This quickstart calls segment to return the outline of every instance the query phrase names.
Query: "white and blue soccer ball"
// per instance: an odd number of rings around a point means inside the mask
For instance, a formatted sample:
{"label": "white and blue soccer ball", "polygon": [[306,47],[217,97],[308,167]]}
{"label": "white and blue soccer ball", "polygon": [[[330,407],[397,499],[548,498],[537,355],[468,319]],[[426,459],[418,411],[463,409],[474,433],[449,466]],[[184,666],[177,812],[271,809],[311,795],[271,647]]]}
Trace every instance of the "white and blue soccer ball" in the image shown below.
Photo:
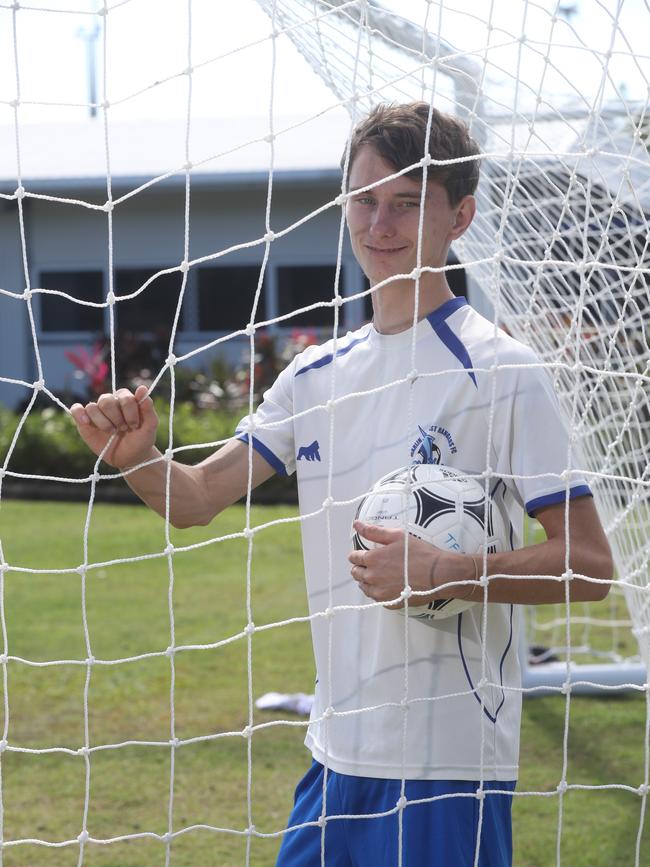
{"label": "white and blue soccer ball", "polygon": [[[509,548],[510,524],[500,497],[492,497],[486,490],[484,481],[443,465],[433,464],[415,464],[392,472],[381,478],[359,504],[355,519],[378,526],[401,528],[436,547],[457,553],[480,554],[486,549],[488,553],[503,551]],[[408,605],[408,613],[410,617],[428,624],[461,613],[479,602],[451,598],[434,600],[425,605]],[[353,547],[358,550],[369,550],[379,546],[355,532],[353,534]],[[397,613],[405,614],[405,609],[389,609]],[[492,489],[496,487],[492,479]]]}

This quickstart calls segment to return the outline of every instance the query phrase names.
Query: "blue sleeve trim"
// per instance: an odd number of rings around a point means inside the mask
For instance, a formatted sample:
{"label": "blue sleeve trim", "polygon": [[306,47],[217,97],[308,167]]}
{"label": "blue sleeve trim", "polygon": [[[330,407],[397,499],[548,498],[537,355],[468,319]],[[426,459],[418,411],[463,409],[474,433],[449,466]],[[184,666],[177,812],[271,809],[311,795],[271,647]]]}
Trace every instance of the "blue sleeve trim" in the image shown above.
{"label": "blue sleeve trim", "polygon": [[[252,441],[253,447],[279,475],[288,476],[288,474],[284,464],[271,450],[257,439],[253,436]],[[237,435],[238,439],[247,445],[249,441],[249,435],[245,433]]]}
{"label": "blue sleeve trim", "polygon": [[[558,504],[562,503],[566,501],[567,493],[565,489],[563,490],[536,498],[526,503],[525,507],[528,514],[533,517],[535,511],[546,506]],[[583,496],[593,496],[592,492],[588,485],[579,485],[569,489],[569,499],[572,499]]]}

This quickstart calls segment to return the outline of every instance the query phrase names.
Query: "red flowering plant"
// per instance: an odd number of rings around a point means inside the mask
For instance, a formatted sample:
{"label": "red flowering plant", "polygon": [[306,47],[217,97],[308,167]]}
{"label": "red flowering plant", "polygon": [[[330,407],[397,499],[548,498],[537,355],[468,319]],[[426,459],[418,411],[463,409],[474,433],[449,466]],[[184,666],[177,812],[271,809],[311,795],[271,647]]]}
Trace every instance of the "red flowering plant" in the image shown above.
{"label": "red flowering plant", "polygon": [[89,395],[93,400],[106,390],[105,384],[109,373],[109,367],[105,359],[105,346],[101,341],[95,341],[90,354],[84,347],[77,347],[75,351],[65,350],[65,357],[76,367],[75,377],[79,379],[85,379]]}

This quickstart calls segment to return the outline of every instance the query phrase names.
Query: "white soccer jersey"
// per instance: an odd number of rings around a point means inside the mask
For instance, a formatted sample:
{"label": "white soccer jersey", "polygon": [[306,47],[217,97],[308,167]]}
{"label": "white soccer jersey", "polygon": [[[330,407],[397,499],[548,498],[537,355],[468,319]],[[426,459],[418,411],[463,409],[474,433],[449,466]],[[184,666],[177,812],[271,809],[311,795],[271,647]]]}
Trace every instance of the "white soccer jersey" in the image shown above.
{"label": "white soccer jersey", "polygon": [[341,773],[387,778],[474,779],[513,780],[517,775],[521,698],[517,643],[520,609],[510,604],[489,604],[485,636],[482,604],[430,626],[401,616],[366,598],[350,575],[351,526],[360,497],[385,473],[413,462],[437,462],[476,474],[490,467],[512,520],[511,548],[522,546],[523,513],[589,491],[578,473],[562,474],[570,463],[568,440],[550,378],[531,351],[486,321],[461,297],[444,304],[412,329],[392,335],[379,334],[371,324],[321,347],[308,347],[282,372],[253,417],[242,420],[237,433],[244,440],[251,421],[254,446],[280,474],[297,471],[307,592],[312,620],[312,632],[317,671],[316,696],[306,742],[316,760]]}

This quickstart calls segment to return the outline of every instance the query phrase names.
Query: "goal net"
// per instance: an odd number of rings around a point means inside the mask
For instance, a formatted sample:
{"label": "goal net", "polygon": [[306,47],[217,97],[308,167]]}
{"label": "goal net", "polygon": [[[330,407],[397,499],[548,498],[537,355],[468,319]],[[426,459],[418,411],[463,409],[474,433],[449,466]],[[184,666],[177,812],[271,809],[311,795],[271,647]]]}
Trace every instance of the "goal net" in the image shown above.
{"label": "goal net", "polygon": [[[560,777],[556,790],[519,792],[539,801],[558,796],[554,863],[561,864],[564,798],[573,785],[569,776],[570,697],[580,691],[599,695],[629,691],[646,699],[650,663],[650,353],[647,326],[649,301],[650,121],[648,120],[649,58],[633,48],[636,18],[626,13],[633,3],[594,3],[594,20],[581,28],[574,6],[548,0],[505,3],[434,0],[386,5],[373,0],[256,0],[270,22],[270,32],[258,41],[268,49],[268,67],[256,72],[269,83],[268,122],[238,136],[222,131],[224,145],[198,154],[192,138],[200,124],[192,109],[205,70],[237,57],[257,41],[246,40],[200,62],[193,56],[192,27],[183,43],[184,57],[164,76],[147,75],[120,102],[134,101],[167,82],[187,89],[179,159],[161,166],[154,139],[147,146],[147,166],[126,192],[114,185],[115,137],[111,119],[119,106],[107,87],[112,22],[135,1],[101,5],[87,15],[97,39],[105,78],[91,99],[105,170],[105,199],[32,183],[24,168],[33,139],[22,118],[26,103],[20,84],[28,61],[21,55],[21,15],[51,20],[55,9],[1,4],[14,69],[13,87],[2,94],[2,106],[12,116],[5,142],[15,156],[13,179],[0,189],[0,204],[14,210],[16,244],[8,254],[20,262],[21,283],[11,285],[0,266],[0,300],[21,308],[34,361],[34,379],[0,369],[0,385],[27,390],[28,397],[2,456],[0,492],[12,483],[49,481],[90,491],[82,525],[68,530],[77,542],[80,566],[35,567],[16,562],[0,521],[0,663],[3,677],[4,721],[0,743],[0,864],[210,863],[210,848],[175,861],[189,838],[230,837],[242,845],[220,856],[224,863],[269,864],[255,843],[269,840],[277,849],[285,817],[268,808],[261,823],[255,818],[255,738],[283,727],[302,734],[308,724],[290,715],[275,719],[258,715],[254,698],[263,683],[268,689],[286,689],[256,672],[264,667],[256,642],[284,630],[290,636],[304,627],[296,657],[309,651],[306,628],[313,621],[329,623],[338,616],[328,603],[315,614],[296,613],[296,607],[275,616],[271,591],[254,586],[258,550],[273,560],[275,553],[263,548],[268,529],[289,532],[315,516],[274,516],[257,523],[249,489],[243,515],[244,525],[206,533],[199,541],[180,542],[167,514],[157,550],[132,550],[123,540],[97,554],[91,542],[97,492],[117,475],[98,459],[87,475],[49,475],[12,468],[44,399],[62,416],[68,408],[48,375],[44,298],[69,301],[69,310],[100,311],[107,341],[101,360],[82,360],[89,380],[106,366],[105,389],[118,388],[121,353],[127,353],[119,312],[160,289],[152,304],[167,304],[171,315],[148,381],[152,396],[167,388],[169,408],[164,458],[204,454],[228,437],[201,436],[180,445],[176,432],[182,409],[178,396],[186,370],[208,369],[233,344],[247,368],[238,380],[204,391],[207,407],[228,391],[241,416],[253,411],[259,399],[269,332],[278,344],[289,344],[273,373],[288,361],[297,343],[315,340],[315,331],[301,325],[312,314],[328,313],[319,321],[318,337],[334,338],[333,356],[348,324],[358,322],[372,293],[345,258],[345,219],[335,210],[345,203],[345,180],[334,196],[279,226],[274,217],[284,140],[303,129],[316,150],[326,138],[330,115],[343,107],[348,116],[341,140],[325,142],[338,154],[355,123],[377,103],[422,100],[467,122],[483,153],[477,215],[448,264],[449,281],[462,272],[471,304],[516,338],[531,347],[551,373],[581,466],[566,466],[567,481],[578,468],[591,488],[613,551],[617,574],[606,603],[526,607],[520,654],[524,694],[564,696],[564,721]],[[41,253],[31,232],[30,206],[103,216],[107,278],[101,297],[40,280],[36,270]],[[22,627],[5,603],[5,582],[47,576],[81,581],[80,648],[39,660],[15,651],[14,638]],[[129,588],[150,559],[164,564],[168,646],[146,646],[117,628],[105,653],[98,652],[88,599],[95,582],[113,570]],[[238,183],[233,154],[266,153],[264,196],[258,198],[256,228],[243,241],[223,243],[206,230],[194,254],[193,217],[202,207],[199,182],[203,170],[222,164]],[[201,640],[183,642],[185,609],[176,617],[181,558],[212,549],[226,564],[233,540],[241,543],[239,624],[204,630]],[[176,178],[183,191],[182,256],[145,274],[131,252],[129,278],[116,279],[115,224],[125,209],[131,220],[149,191]],[[141,754],[132,750],[165,751],[164,818],[154,828],[134,822],[117,830],[94,831],[93,820],[102,811],[99,768],[117,754],[131,757],[124,760],[127,776],[137,776]],[[93,701],[103,671],[165,665],[166,730],[152,712],[136,735],[97,740]],[[60,671],[81,673],[80,739],[70,745],[57,740],[56,713],[50,739],[13,743],[20,673],[31,667],[68,689]],[[271,270],[275,248],[325,213],[337,212],[327,289],[284,312],[277,270]],[[30,794],[11,783],[13,758],[42,762],[57,758],[83,764],[77,810],[62,829],[37,816],[33,823],[13,819],[24,811]],[[215,700],[204,729],[188,733],[179,723],[179,704],[201,704],[204,698],[181,696],[185,660],[221,652],[238,680],[236,725]],[[284,127],[275,121],[282,53],[296,49],[333,95],[329,104]],[[251,268],[245,292],[246,315],[227,326],[201,329],[200,317],[213,315],[218,288],[201,282],[204,266],[235,262]],[[199,797],[182,757],[194,748],[220,746],[226,807],[201,819],[212,792]],[[646,735],[635,786],[616,781],[581,788],[619,789],[641,796],[629,861],[641,865],[650,758]],[[228,680],[218,661],[193,682],[198,693]],[[331,495],[318,513],[343,507],[353,514],[356,503],[337,503]],[[124,813],[141,797],[124,784]],[[240,219],[233,199],[223,194],[233,220]],[[647,10],[638,3],[632,11],[648,26]],[[292,683],[289,692],[310,692],[310,683]],[[293,781],[271,776],[273,786],[293,786]],[[67,862],[53,860],[59,851],[74,855]],[[267,756],[259,765],[292,760]],[[48,107],[61,110],[70,106],[54,99]],[[331,438],[345,436],[332,421]],[[254,249],[257,260],[236,259]],[[181,323],[194,322],[182,340]],[[404,701],[408,704],[408,678],[404,675]]]}

